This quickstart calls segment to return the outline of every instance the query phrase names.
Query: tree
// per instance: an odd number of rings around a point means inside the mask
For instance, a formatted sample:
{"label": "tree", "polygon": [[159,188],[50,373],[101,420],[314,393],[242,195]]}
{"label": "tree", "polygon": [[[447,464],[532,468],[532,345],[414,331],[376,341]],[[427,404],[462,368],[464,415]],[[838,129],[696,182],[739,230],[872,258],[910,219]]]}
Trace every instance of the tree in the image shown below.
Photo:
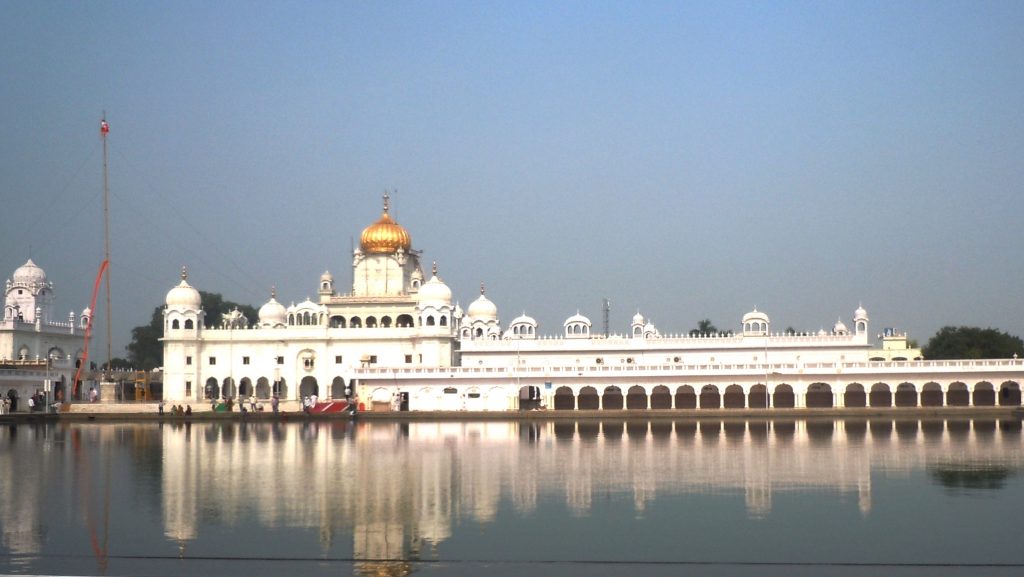
{"label": "tree", "polygon": [[1024,354],[1024,342],[1018,337],[991,328],[983,329],[975,327],[959,327],[945,326],[929,339],[922,351],[924,358],[937,360],[944,359],[981,359],[1010,358],[1016,355]]}
{"label": "tree", "polygon": [[[154,310],[149,324],[138,326],[132,329],[132,340],[127,346],[130,364],[141,370],[150,370],[163,365],[163,347],[159,340],[163,335],[163,306],[158,306]],[[222,316],[237,307],[246,317],[251,322],[258,320],[258,312],[254,307],[225,300],[219,293],[209,293],[200,291],[201,307],[204,313],[204,326],[215,327],[219,326]]]}
{"label": "tree", "polygon": [[691,330],[689,334],[693,337],[703,335],[710,335],[717,334],[719,331],[709,319],[704,319],[699,321],[696,328]]}

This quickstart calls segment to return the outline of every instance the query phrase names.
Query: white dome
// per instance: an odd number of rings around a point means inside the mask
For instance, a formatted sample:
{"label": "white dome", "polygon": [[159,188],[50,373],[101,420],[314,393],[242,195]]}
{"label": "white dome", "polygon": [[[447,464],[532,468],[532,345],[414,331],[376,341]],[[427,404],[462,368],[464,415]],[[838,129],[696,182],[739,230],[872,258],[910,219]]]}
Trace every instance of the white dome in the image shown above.
{"label": "white dome", "polygon": [[480,297],[470,304],[467,310],[467,316],[473,319],[493,320],[497,320],[497,306],[485,296],[483,284],[481,286],[481,292]]}
{"label": "white dome", "polygon": [[329,282],[333,283],[333,276],[329,271],[326,271],[321,275],[320,279],[321,283],[325,282]]}
{"label": "white dome", "polygon": [[521,324],[527,324],[536,327],[537,323],[535,319],[529,316],[524,313],[511,321],[510,326]]}
{"label": "white dome", "polygon": [[13,278],[14,284],[24,284],[45,283],[47,279],[45,271],[39,267],[30,259],[23,265],[14,271]]}
{"label": "white dome", "polygon": [[637,325],[643,325],[645,324],[645,320],[643,316],[643,315],[638,312],[633,316],[632,320],[632,324]]}
{"label": "white dome", "polygon": [[862,307],[864,306],[859,306],[856,310],[854,314],[854,321],[864,320],[864,321],[868,320],[867,311]]}
{"label": "white dome", "polygon": [[838,319],[834,326],[833,331],[834,334],[844,334],[849,332],[847,326],[840,320],[842,319]]}
{"label": "white dome", "polygon": [[452,297],[452,292],[448,286],[435,275],[420,287],[418,295],[421,303],[429,304],[450,305]]}
{"label": "white dome", "polygon": [[742,319],[743,324],[754,321],[759,321],[767,323],[769,322],[769,317],[764,313],[759,311],[755,308],[754,310],[744,315]]}
{"label": "white dome", "polygon": [[181,275],[181,282],[167,293],[166,300],[167,307],[174,307],[187,308],[197,310],[201,307],[201,298],[199,292],[187,283],[187,270],[183,267]]}
{"label": "white dome", "polygon": [[261,325],[282,325],[286,323],[286,311],[284,306],[275,299],[276,294],[272,292],[271,299],[262,306],[258,311],[259,321]]}
{"label": "white dome", "polygon": [[589,327],[591,325],[591,321],[586,317],[578,313],[568,318],[564,323],[564,327],[575,323],[582,323]]}

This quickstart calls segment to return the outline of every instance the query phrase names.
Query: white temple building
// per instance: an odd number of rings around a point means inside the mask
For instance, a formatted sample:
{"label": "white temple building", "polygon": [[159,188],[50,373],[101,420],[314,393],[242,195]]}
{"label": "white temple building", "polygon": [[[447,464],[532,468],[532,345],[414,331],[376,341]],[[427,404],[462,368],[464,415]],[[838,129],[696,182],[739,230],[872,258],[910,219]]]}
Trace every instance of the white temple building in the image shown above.
{"label": "white temple building", "polygon": [[53,394],[69,392],[78,359],[82,358],[85,329],[90,322],[91,312],[87,307],[78,316],[71,310],[63,320],[57,317],[55,309],[55,284],[48,279],[45,271],[30,259],[18,268],[6,282],[3,315],[0,321],[0,394],[8,398],[17,397],[16,410],[26,410],[28,398],[36,392],[49,392]]}
{"label": "white temple building", "polygon": [[504,326],[483,285],[477,298],[464,311],[453,302],[452,291],[440,278],[436,265],[424,275],[420,253],[413,248],[409,232],[391,218],[386,194],[382,217],[362,231],[359,246],[353,252],[353,283],[348,293],[338,292],[328,271],[319,278],[317,303],[309,300],[285,308],[273,293],[253,320],[234,310],[218,327],[205,326],[199,295],[183,270],[180,283],[168,292],[164,314],[164,396],[168,401],[196,403],[211,398],[250,396],[296,400],[315,393],[320,398],[355,398],[363,410],[459,411],[656,409],[1020,405],[1024,363],[1021,359],[945,361],[920,360],[920,350],[908,348],[906,335],[886,334],[881,349],[871,347],[868,312],[860,305],[850,315],[852,330],[839,318],[831,330],[806,335],[773,331],[770,315],[755,309],[742,316],[734,333],[666,336],[638,312],[623,337],[594,333],[591,321],[578,313],[568,316],[559,335],[543,336],[536,321],[524,313]]}

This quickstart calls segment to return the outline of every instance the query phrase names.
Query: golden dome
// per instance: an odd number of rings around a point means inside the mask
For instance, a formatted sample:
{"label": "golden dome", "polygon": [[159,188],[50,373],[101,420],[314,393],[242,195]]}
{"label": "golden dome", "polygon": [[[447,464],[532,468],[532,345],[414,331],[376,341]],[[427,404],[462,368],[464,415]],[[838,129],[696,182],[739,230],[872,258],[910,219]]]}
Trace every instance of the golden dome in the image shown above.
{"label": "golden dome", "polygon": [[392,220],[388,213],[389,209],[388,203],[389,197],[385,192],[383,214],[378,221],[364,229],[360,238],[360,248],[365,253],[388,254],[393,253],[400,248],[408,252],[411,247],[411,238],[406,229]]}

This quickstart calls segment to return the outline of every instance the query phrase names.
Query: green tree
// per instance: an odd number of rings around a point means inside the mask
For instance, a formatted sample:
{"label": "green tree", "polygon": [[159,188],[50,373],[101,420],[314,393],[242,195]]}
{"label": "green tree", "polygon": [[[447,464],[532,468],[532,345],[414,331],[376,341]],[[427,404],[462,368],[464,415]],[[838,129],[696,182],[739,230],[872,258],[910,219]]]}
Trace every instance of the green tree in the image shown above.
{"label": "green tree", "polygon": [[981,359],[1010,358],[1016,355],[1024,354],[1024,342],[1018,337],[991,328],[983,329],[975,327],[956,327],[948,326],[942,328],[930,339],[922,350],[923,358],[936,360],[945,359]]}
{"label": "green tree", "polygon": [[711,335],[717,334],[719,331],[709,319],[703,319],[698,322],[697,327],[690,331],[690,336]]}
{"label": "green tree", "polygon": [[[138,326],[132,329],[132,340],[127,346],[131,365],[139,369],[150,370],[163,365],[163,346],[159,339],[163,336],[163,306],[158,306],[154,310],[149,324]],[[237,307],[251,323],[258,320],[258,312],[254,307],[224,300],[221,294],[200,291],[201,307],[204,312],[204,325],[208,327],[219,327],[223,315]]]}

